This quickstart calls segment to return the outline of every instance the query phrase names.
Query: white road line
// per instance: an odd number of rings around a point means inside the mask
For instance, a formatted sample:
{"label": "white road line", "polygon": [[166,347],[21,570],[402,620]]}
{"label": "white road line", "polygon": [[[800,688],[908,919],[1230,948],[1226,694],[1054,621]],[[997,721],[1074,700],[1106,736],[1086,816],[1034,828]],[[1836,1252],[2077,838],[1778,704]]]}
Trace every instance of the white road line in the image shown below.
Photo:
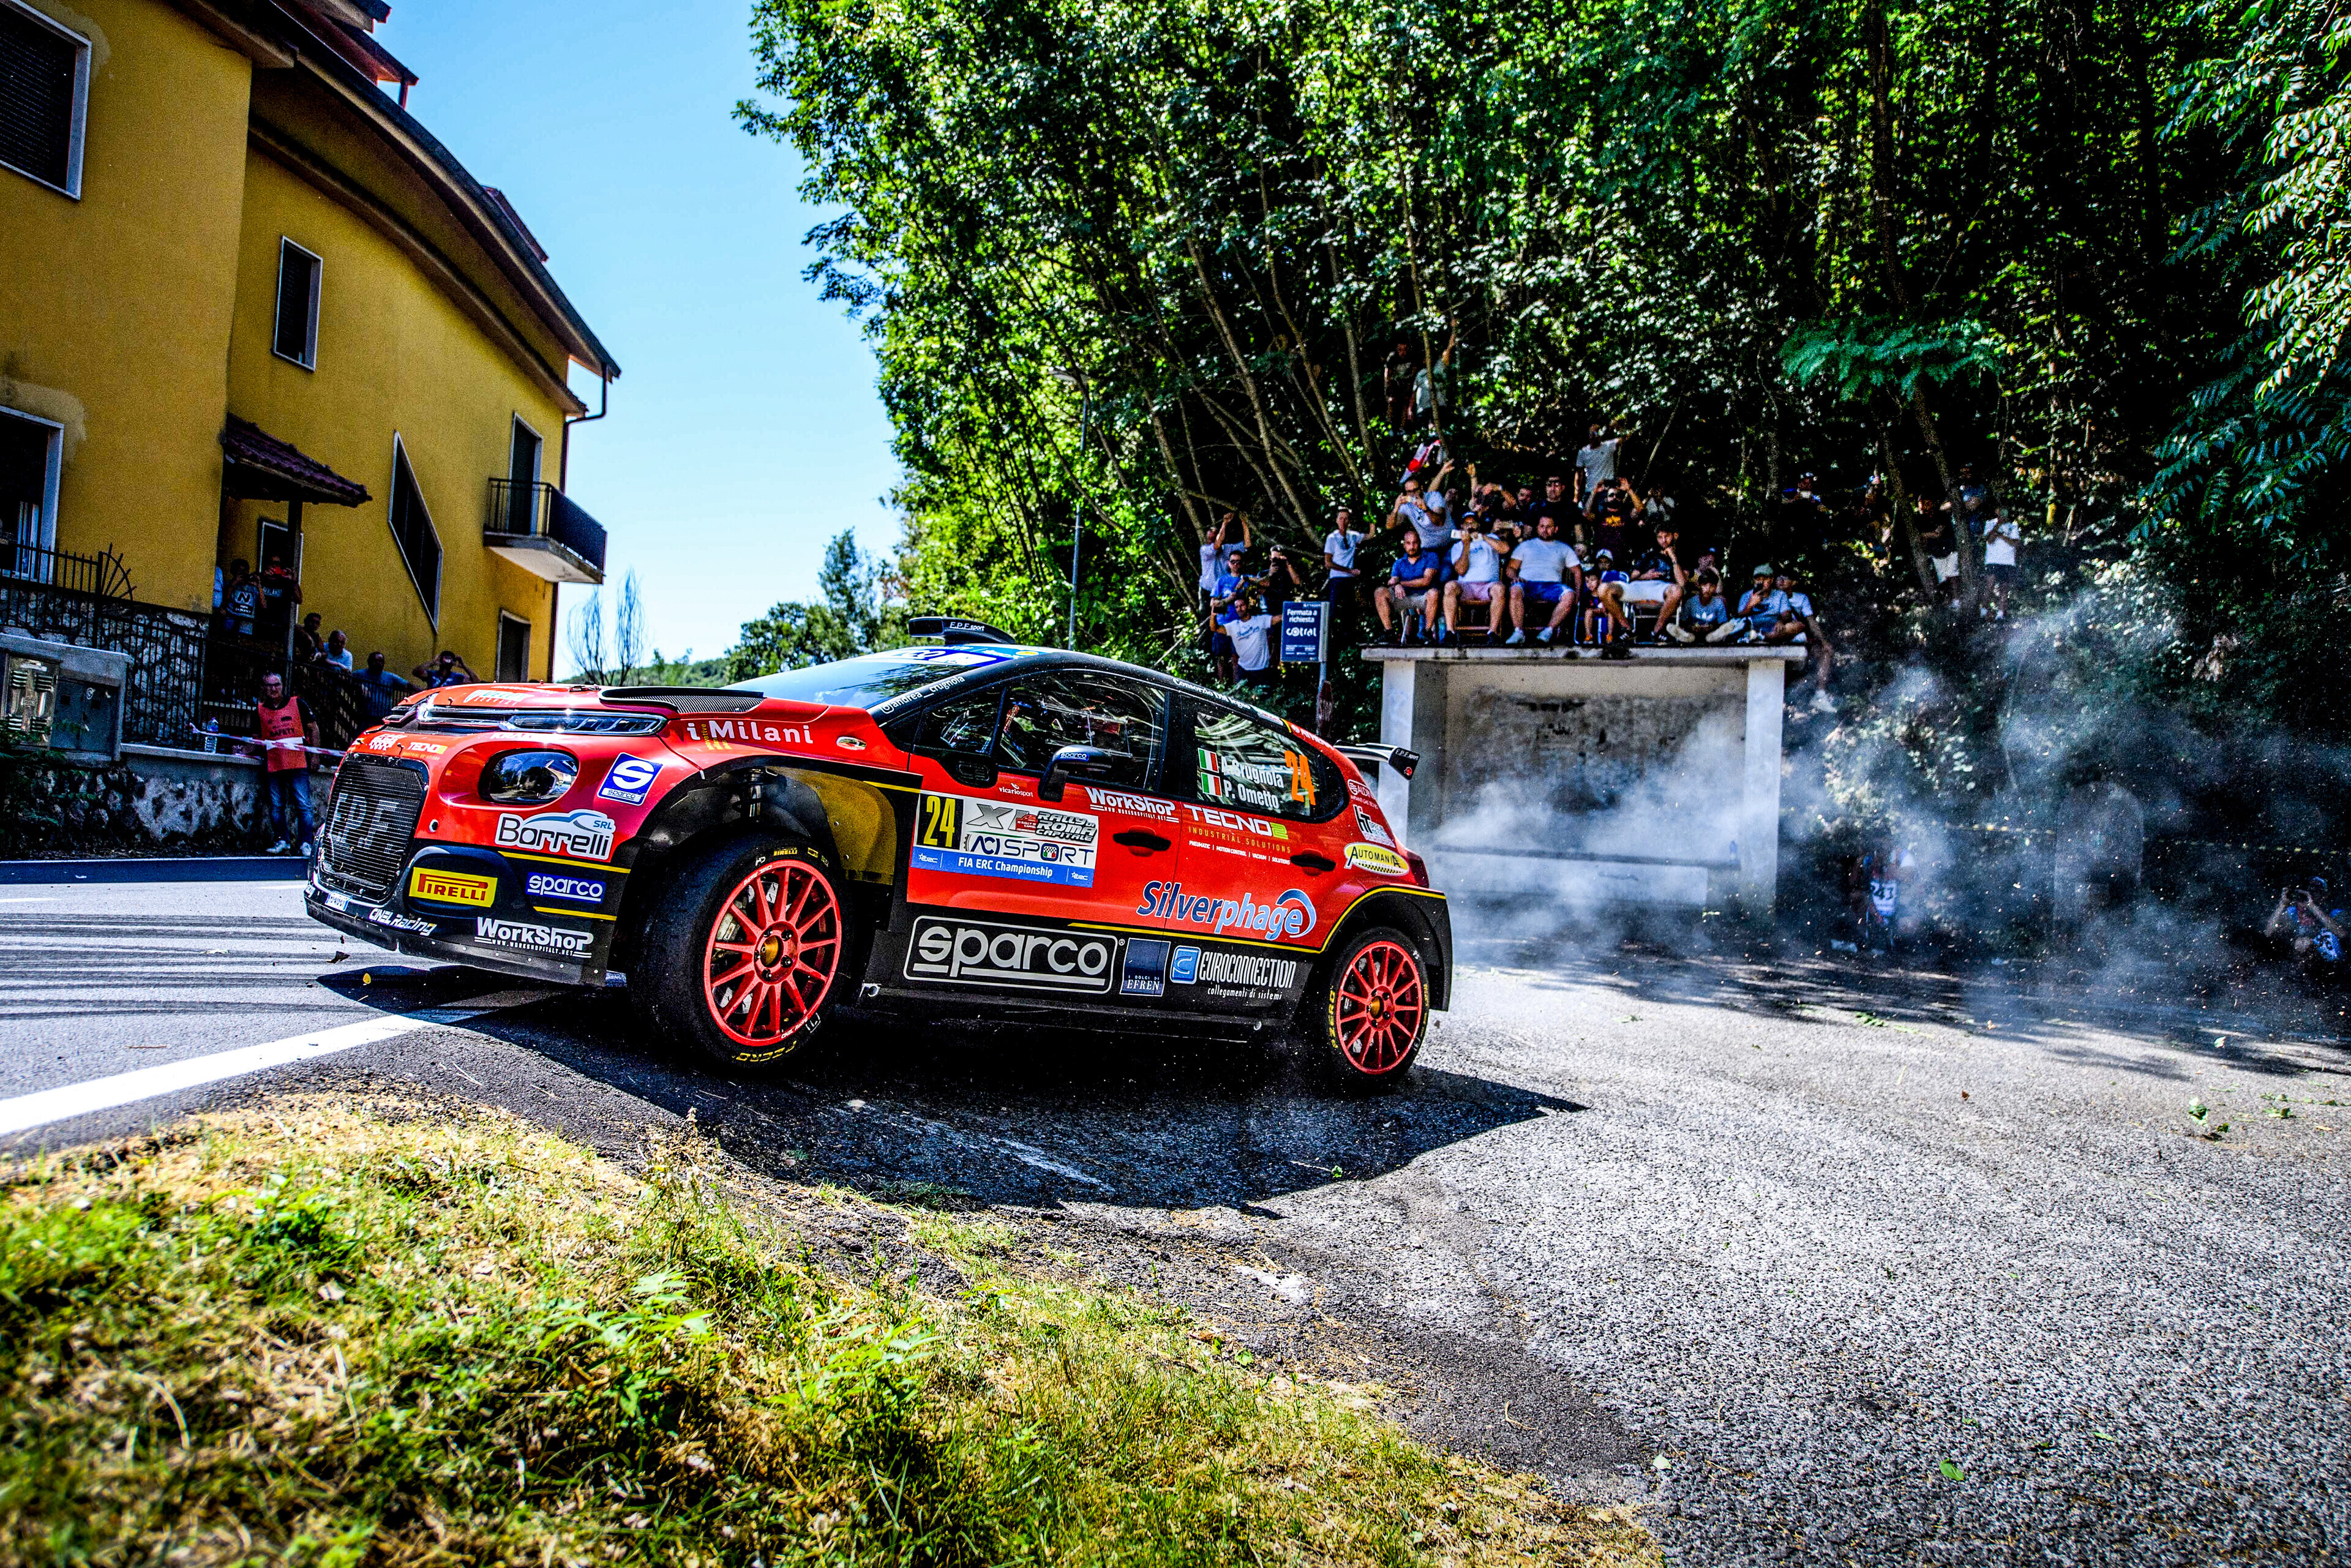
{"label": "white road line", "polygon": [[59,1121],[236,1077],[277,1066],[334,1054],[427,1028],[446,1026],[541,999],[555,993],[545,990],[507,990],[475,998],[457,1006],[373,1018],[277,1040],[168,1063],[0,1101],[0,1136]]}
{"label": "white road line", "polygon": [[36,902],[53,902],[56,898],[52,895],[28,897],[13,897],[0,898],[0,904],[26,904]]}

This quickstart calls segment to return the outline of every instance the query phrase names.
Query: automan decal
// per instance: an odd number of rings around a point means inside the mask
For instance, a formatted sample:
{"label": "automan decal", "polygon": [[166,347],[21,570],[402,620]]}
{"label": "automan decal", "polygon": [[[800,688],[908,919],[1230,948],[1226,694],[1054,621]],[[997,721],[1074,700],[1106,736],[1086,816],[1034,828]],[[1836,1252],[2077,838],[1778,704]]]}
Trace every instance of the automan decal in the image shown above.
{"label": "automan decal", "polygon": [[1276,940],[1306,936],[1314,930],[1318,918],[1312,903],[1301,890],[1290,889],[1263,904],[1246,892],[1239,900],[1186,894],[1181,883],[1151,882],[1145,884],[1144,902],[1136,907],[1138,915],[1208,926],[1218,936],[1231,929]]}
{"label": "automan decal", "polygon": [[732,742],[774,745],[813,745],[812,731],[807,724],[792,724],[747,718],[689,718],[677,721],[681,737],[690,742],[721,746]]}
{"label": "automan decal", "polygon": [[1354,810],[1354,819],[1363,836],[1375,843],[1391,849],[1395,848],[1395,840],[1377,816],[1371,812],[1359,808]]}
{"label": "automan decal", "polygon": [[614,760],[597,793],[599,798],[633,806],[643,804],[662,771],[662,763],[654,759],[632,756],[622,756]]}
{"label": "automan decal", "polygon": [[1176,813],[1176,803],[1142,795],[1086,786],[1085,789],[1091,803],[1099,810],[1121,811],[1135,815],[1144,815],[1172,821]]}
{"label": "automan decal", "polygon": [[1019,927],[947,917],[925,916],[915,921],[904,968],[909,979],[1056,991],[1071,994],[1102,994],[1110,991],[1119,941],[1113,936],[1092,933]]}
{"label": "automan decal", "polygon": [[1092,815],[1018,802],[927,793],[918,800],[913,850],[914,866],[945,873],[1081,887],[1092,886],[1099,835],[1099,819]]}
{"label": "automan decal", "polygon": [[498,819],[494,841],[498,847],[592,861],[609,861],[612,851],[616,826],[611,817],[584,807],[567,813],[545,813],[534,816],[504,815]]}
{"label": "automan decal", "polygon": [[1346,863],[1352,867],[1390,875],[1409,875],[1410,867],[1401,855],[1392,849],[1371,843],[1357,842],[1347,845],[1343,852]]}
{"label": "automan decal", "polygon": [[428,867],[419,866],[412,871],[409,885],[409,897],[467,906],[490,907],[496,901],[496,878],[434,870]]}
{"label": "automan decal", "polygon": [[475,940],[494,946],[565,956],[579,956],[586,955],[594,940],[590,933],[496,917],[477,917],[475,921]]}
{"label": "automan decal", "polygon": [[532,873],[526,879],[526,891],[529,896],[592,905],[599,904],[604,900],[608,884],[601,878]]}

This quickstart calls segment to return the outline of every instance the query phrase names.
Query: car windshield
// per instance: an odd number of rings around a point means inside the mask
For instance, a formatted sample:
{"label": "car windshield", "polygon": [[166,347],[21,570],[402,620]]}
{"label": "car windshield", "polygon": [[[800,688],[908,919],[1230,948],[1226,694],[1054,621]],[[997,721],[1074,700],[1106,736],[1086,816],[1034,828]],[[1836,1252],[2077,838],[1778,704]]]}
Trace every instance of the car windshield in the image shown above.
{"label": "car windshield", "polygon": [[962,646],[928,645],[894,650],[790,670],[735,684],[731,689],[757,692],[765,697],[871,709],[884,703],[968,672],[1006,662],[1006,653]]}

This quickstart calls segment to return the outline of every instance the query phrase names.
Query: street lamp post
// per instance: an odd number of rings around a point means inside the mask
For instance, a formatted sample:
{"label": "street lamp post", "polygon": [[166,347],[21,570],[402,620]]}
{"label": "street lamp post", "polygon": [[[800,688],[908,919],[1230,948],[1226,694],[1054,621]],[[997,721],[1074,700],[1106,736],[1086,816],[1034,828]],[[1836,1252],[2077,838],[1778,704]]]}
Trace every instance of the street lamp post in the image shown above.
{"label": "street lamp post", "polygon": [[1081,390],[1080,493],[1073,504],[1072,542],[1067,643],[1073,652],[1076,648],[1077,619],[1081,553],[1083,490],[1082,471],[1090,440],[1091,385],[1081,372],[1071,367],[1054,367],[1050,373],[1062,384]]}

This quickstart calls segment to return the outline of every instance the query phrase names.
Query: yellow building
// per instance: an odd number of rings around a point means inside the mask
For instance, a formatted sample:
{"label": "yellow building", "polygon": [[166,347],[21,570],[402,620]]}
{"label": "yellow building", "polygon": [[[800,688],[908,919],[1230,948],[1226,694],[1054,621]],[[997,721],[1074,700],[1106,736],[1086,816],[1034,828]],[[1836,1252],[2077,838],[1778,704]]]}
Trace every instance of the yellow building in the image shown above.
{"label": "yellow building", "polygon": [[568,384],[575,363],[608,385],[619,371],[549,275],[543,252],[503,195],[478,183],[402,106],[413,78],[371,37],[387,8],[369,0],[0,0],[0,577],[118,594],[91,558],[118,555],[135,601],[207,618],[213,639],[234,635],[217,600],[231,564],[280,558],[306,611],[344,632],[360,663],[377,649],[402,673],[450,648],[486,678],[551,679],[557,582],[601,580],[603,531],[559,489],[569,425],[590,413]]}

